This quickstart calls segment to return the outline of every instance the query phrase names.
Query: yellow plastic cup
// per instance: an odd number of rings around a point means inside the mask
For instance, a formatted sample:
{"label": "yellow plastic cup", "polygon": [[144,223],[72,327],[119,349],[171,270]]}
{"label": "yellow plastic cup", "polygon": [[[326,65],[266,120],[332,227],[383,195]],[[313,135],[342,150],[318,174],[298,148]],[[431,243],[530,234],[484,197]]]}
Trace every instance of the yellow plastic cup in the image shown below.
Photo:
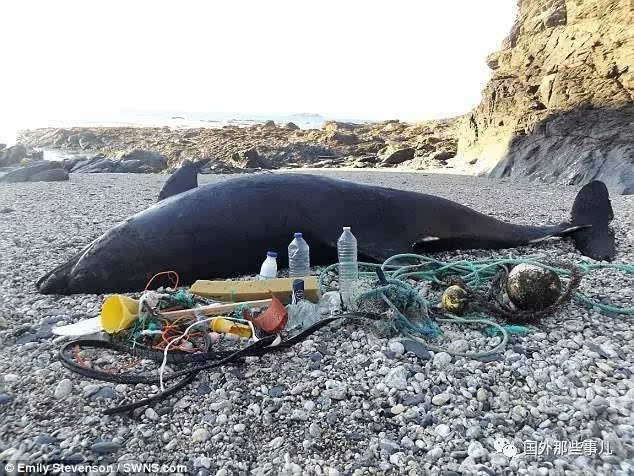
{"label": "yellow plastic cup", "polygon": [[128,328],[136,319],[138,315],[138,311],[139,301],[122,295],[112,295],[105,300],[102,306],[100,318],[100,322],[102,327],[107,333],[112,334]]}

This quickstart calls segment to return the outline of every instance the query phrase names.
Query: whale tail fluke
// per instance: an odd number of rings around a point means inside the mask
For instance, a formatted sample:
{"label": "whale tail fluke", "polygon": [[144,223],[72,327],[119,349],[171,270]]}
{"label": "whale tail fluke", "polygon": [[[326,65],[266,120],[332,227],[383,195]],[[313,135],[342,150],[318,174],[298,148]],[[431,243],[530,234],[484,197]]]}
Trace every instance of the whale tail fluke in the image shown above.
{"label": "whale tail fluke", "polygon": [[577,194],[571,212],[570,220],[554,227],[546,228],[547,233],[530,240],[529,243],[537,243],[553,237],[571,237],[578,251],[584,255],[599,261],[610,261],[616,256],[616,249],[614,235],[609,225],[614,216],[607,188],[603,182],[594,181],[585,185]]}
{"label": "whale tail fluke", "polygon": [[577,194],[571,212],[571,225],[579,228],[570,235],[575,243],[575,247],[584,255],[599,261],[611,261],[616,256],[616,248],[614,235],[609,226],[614,217],[607,187],[602,181],[592,181],[584,186]]}

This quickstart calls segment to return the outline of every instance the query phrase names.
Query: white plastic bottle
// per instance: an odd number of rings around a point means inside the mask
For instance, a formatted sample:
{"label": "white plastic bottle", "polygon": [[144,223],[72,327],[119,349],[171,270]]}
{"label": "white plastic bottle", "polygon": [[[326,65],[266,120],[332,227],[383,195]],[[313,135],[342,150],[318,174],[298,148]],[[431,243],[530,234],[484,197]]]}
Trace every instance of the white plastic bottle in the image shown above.
{"label": "white plastic bottle", "polygon": [[260,270],[259,279],[272,279],[277,277],[277,263],[276,259],[277,257],[277,253],[272,251],[267,251],[267,257],[263,263]]}
{"label": "white plastic bottle", "polygon": [[352,234],[350,227],[343,227],[343,232],[338,240],[337,244],[339,267],[339,289],[345,304],[349,304],[351,291],[354,284],[358,279],[357,243],[356,237]]}
{"label": "white plastic bottle", "polygon": [[289,268],[289,277],[301,277],[308,276],[310,272],[310,268],[309,247],[307,243],[302,237],[302,233],[295,232],[293,241],[288,245]]}

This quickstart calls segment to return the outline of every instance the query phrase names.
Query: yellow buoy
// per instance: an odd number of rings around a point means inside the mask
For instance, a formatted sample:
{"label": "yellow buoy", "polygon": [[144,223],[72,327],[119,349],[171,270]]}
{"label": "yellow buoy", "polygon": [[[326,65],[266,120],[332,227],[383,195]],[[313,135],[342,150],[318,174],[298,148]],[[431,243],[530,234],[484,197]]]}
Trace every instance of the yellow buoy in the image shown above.
{"label": "yellow buoy", "polygon": [[448,312],[455,314],[461,314],[468,308],[468,296],[466,291],[461,287],[457,285],[452,285],[445,290],[442,296],[442,307]]}

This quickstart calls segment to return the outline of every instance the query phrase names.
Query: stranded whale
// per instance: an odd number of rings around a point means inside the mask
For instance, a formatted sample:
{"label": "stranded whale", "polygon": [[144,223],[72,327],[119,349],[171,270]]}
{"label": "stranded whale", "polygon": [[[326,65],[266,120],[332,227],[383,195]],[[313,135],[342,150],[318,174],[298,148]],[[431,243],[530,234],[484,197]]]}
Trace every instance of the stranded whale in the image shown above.
{"label": "stranded whale", "polygon": [[40,292],[48,294],[100,293],[142,290],[149,279],[157,272],[171,270],[178,272],[183,283],[190,283],[199,278],[227,277],[255,273],[268,250],[278,250],[280,267],[287,266],[286,248],[294,232],[302,232],[310,246],[311,265],[322,265],[337,261],[336,242],[343,226],[351,226],[358,241],[359,260],[379,262],[398,253],[484,248],[488,249],[509,248],[557,236],[571,236],[582,253],[596,259],[612,259],[615,253],[614,239],[607,226],[614,215],[604,183],[594,181],[583,187],[574,203],[570,222],[549,226],[525,226],[503,222],[451,201],[431,195],[367,185],[315,175],[301,174],[259,174],[236,178],[186,191],[166,199],[116,225],[65,263],[46,274],[36,283]]}

